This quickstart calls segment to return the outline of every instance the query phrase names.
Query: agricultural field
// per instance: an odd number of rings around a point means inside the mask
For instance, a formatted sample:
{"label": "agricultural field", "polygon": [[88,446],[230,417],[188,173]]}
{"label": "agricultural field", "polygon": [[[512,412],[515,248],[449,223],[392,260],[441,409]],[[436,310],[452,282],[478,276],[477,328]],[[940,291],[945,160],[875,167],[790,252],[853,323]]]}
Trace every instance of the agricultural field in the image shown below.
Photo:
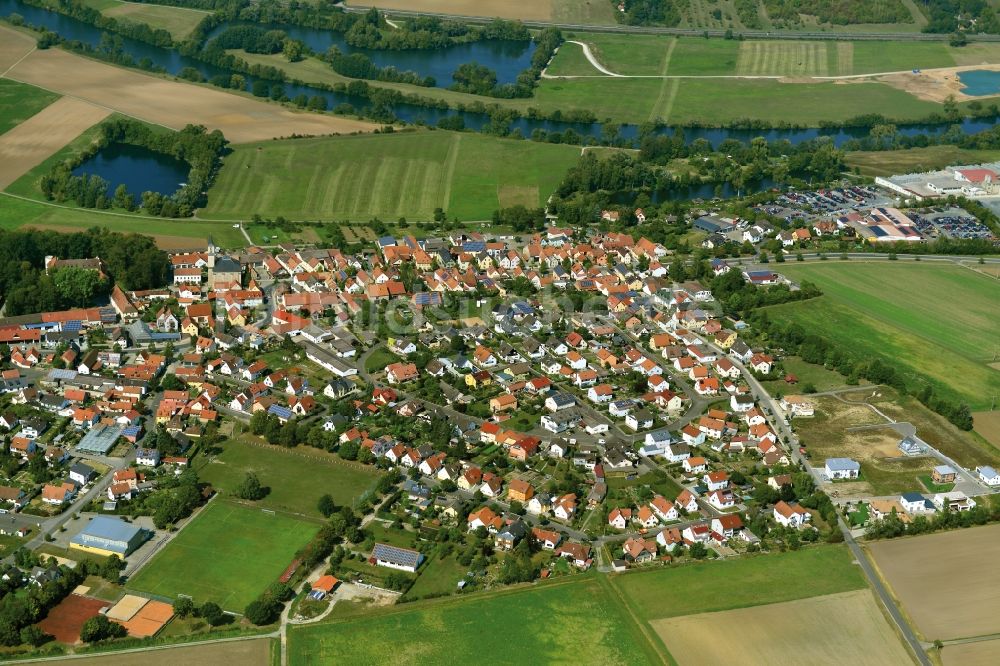
{"label": "agricultural field", "polygon": [[990,411],[974,413],[974,430],[994,447],[1000,448],[1000,411]]}
{"label": "agricultural field", "polygon": [[[725,663],[738,653],[740,662],[764,664],[789,663],[793,656],[796,663],[832,664],[843,663],[874,666],[909,663],[909,656],[868,589],[760,606],[657,620],[650,622],[678,664]],[[789,631],[788,624],[792,617],[795,631]]]}
{"label": "agricultural field", "polygon": [[940,653],[943,666],[993,666],[996,661],[997,652],[1000,648],[1000,639],[981,641],[969,643],[964,643],[945,646]]}
{"label": "agricultural field", "polygon": [[203,215],[209,217],[244,219],[256,213],[266,216],[282,215],[308,219],[394,219],[401,216],[429,218],[439,206],[450,216],[465,220],[488,220],[497,208],[521,204],[531,207],[541,206],[580,153],[576,147],[498,139],[482,135],[434,131],[420,131],[381,135],[295,140],[237,147],[226,160]]}
{"label": "agricultural field", "polygon": [[871,543],[867,547],[879,570],[919,633],[928,641],[991,635],[1000,632],[1000,597],[995,593],[1000,586],[1000,571],[992,564],[1000,555],[1000,524]]}
{"label": "agricultural field", "polygon": [[[141,661],[144,666],[173,666],[177,664],[183,664],[191,666],[207,666],[211,664],[227,663],[240,664],[240,666],[271,666],[271,648],[276,639],[268,638],[248,638],[247,640],[229,641],[191,646],[181,645],[144,651],[141,656]],[[126,653],[105,652],[94,656],[77,656],[72,659],[75,666],[135,666],[136,654]]]}
{"label": "agricultural field", "polygon": [[663,570],[656,570],[610,577],[612,583],[634,613],[643,621],[741,608],[863,589],[866,581],[844,546],[822,546],[807,549],[763,556],[703,563]]}
{"label": "agricultural field", "polygon": [[20,83],[7,79],[0,79],[0,136],[27,120],[57,100],[59,96],[42,89]]}
{"label": "agricultural field", "polygon": [[1000,296],[1000,283],[965,268],[892,263],[866,264],[855,262],[830,262],[807,265],[789,265],[782,270],[792,279],[813,281],[823,290],[824,296],[804,302],[779,306],[769,309],[773,314],[798,322],[809,330],[830,332],[843,344],[867,357],[879,357],[909,372],[930,378],[942,395],[967,402],[974,410],[988,408],[992,394],[1000,392],[1000,372],[989,366],[1000,330],[995,304]]}
{"label": "agricultural field", "polygon": [[104,211],[53,206],[39,201],[27,201],[0,195],[0,228],[9,229],[30,227],[58,232],[69,232],[82,231],[92,227],[104,227],[125,233],[140,233],[152,236],[162,249],[176,249],[205,248],[209,235],[219,247],[229,248],[243,247],[247,242],[241,233],[229,223],[216,223],[190,219],[168,219],[137,215],[126,215]]}
{"label": "agricultural field", "polygon": [[[505,663],[558,663],[572,655],[575,663],[658,663],[666,660],[660,649],[633,623],[605,582],[591,576],[552,584],[507,590],[503,592],[415,603],[344,620],[289,627],[288,636],[289,663],[304,665],[347,663],[452,664],[455,654],[500,654]],[[400,636],[408,637],[404,644],[395,639]]]}
{"label": "agricultural field", "polygon": [[[89,59],[58,49],[35,50],[9,70],[7,77],[99,105],[153,124],[179,129],[188,124],[202,124],[212,129],[220,129],[229,140],[235,143],[243,143],[296,134],[317,135],[372,131],[376,125],[362,121],[328,115],[298,112],[244,95],[235,94],[208,87],[164,79]],[[22,34],[0,27],[0,43],[7,39],[22,39]]]}
{"label": "agricultural field", "polygon": [[740,43],[736,71],[739,75],[762,76],[768,75],[795,76],[825,76],[839,73],[839,68],[831,70],[828,55],[830,44],[825,42],[780,40],[776,41],[748,40]]}
{"label": "agricultural field", "polygon": [[612,25],[616,24],[615,12],[609,0],[380,0],[376,2],[369,0],[351,0],[345,4],[363,7],[376,6],[382,10],[404,10],[457,15],[462,16],[495,17],[528,21],[549,21],[579,24]]}
{"label": "agricultural field", "polygon": [[[99,137],[100,125],[103,118],[114,117],[104,113],[102,118],[84,127],[76,127],[76,133],[69,136],[77,122],[67,122],[68,129],[64,132],[51,132],[64,118],[56,117],[45,123],[48,127],[38,126],[41,137],[37,140],[40,146],[45,143],[43,131],[56,135],[48,150],[31,160],[25,159],[19,160],[20,173],[16,179],[6,184],[4,191],[14,195],[43,200],[39,181],[56,166],[68,160],[77,158],[94,144]],[[67,111],[79,110],[88,116],[89,110],[98,108],[64,96],[54,106],[69,102],[73,105]],[[37,115],[31,121],[39,120]],[[1,145],[4,137],[0,137]],[[59,116],[67,115],[60,112]]]}
{"label": "agricultural field", "polygon": [[187,37],[198,23],[209,13],[201,10],[179,7],[131,2],[123,2],[119,0],[87,0],[87,4],[99,9],[104,16],[115,19],[147,24],[155,28],[168,30],[176,41],[180,41]]}
{"label": "agricultural field", "polygon": [[0,189],[4,189],[20,177],[55,153],[86,130],[110,115],[108,109],[67,97],[59,99],[7,132],[0,136]]}
{"label": "agricultural field", "polygon": [[318,530],[318,525],[283,514],[266,513],[257,508],[248,508],[216,498],[188,524],[127,583],[128,589],[172,598],[188,594],[199,604],[209,601],[217,602],[224,610],[240,612],[272,582],[276,581],[291,562],[295,553],[309,541]]}
{"label": "agricultural field", "polygon": [[323,494],[330,494],[338,505],[348,505],[374,485],[379,475],[371,467],[345,462],[320,450],[304,447],[288,449],[266,445],[255,446],[239,440],[230,440],[222,445],[222,452],[198,470],[199,478],[225,493],[232,493],[250,471],[256,473],[262,486],[269,488],[268,495],[255,503],[256,507],[320,518],[316,503]]}
{"label": "agricultural field", "polygon": [[861,175],[874,177],[928,171],[942,168],[953,165],[964,165],[990,162],[1000,160],[1000,150],[968,150],[944,145],[893,151],[859,151],[845,153],[845,162],[852,170],[856,169]]}

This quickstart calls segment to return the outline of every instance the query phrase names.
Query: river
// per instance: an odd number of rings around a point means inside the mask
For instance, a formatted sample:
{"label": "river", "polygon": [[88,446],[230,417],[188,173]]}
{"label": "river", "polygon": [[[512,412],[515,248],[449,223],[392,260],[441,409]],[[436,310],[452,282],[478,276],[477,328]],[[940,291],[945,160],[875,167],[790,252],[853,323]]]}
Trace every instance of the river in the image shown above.
{"label": "river", "polygon": [[[439,53],[422,51],[365,51],[379,66],[394,65],[401,69],[413,69],[424,75],[432,75],[436,68],[448,74],[472,53],[505,78],[522,71],[525,59],[530,60],[531,48],[521,42],[515,50],[509,42],[480,42],[474,44],[454,46]],[[794,144],[823,136],[831,138],[836,145],[868,135],[866,128],[830,129],[811,128],[762,130],[756,129],[682,128],[685,140],[706,139],[715,147],[728,138],[746,142],[755,137],[763,137],[769,141],[788,140]],[[0,0],[0,17],[18,13],[28,23],[46,28],[69,40],[76,40],[99,49],[103,31],[84,22],[15,0]],[[138,62],[145,59],[174,76],[187,66],[196,69],[207,79],[232,72],[180,54],[174,50],[161,48],[119,36],[123,50]],[[434,125],[442,118],[460,116],[468,129],[480,130],[491,121],[486,114],[429,108],[400,102],[389,109],[402,122]],[[571,129],[584,136],[600,138],[603,131],[599,123],[576,123],[518,118],[511,124],[511,130],[518,130],[527,138],[537,128],[549,132],[562,132]],[[366,98],[322,90],[311,86],[287,83],[282,85],[289,99],[301,94],[309,96],[319,95],[326,99],[329,109],[345,103],[359,109],[371,108],[371,102]],[[290,26],[271,26],[287,32],[319,51],[332,44],[344,45],[342,35],[328,31]],[[906,135],[943,133],[949,126],[943,125],[899,125],[899,133]],[[993,127],[998,118],[963,119],[960,124],[963,132],[972,133]],[[621,125],[620,137],[634,140],[639,133],[636,125]],[[662,134],[673,134],[677,129],[668,126],[657,130]],[[483,97],[483,102],[488,104],[493,100]],[[439,85],[446,83],[437,75]]]}

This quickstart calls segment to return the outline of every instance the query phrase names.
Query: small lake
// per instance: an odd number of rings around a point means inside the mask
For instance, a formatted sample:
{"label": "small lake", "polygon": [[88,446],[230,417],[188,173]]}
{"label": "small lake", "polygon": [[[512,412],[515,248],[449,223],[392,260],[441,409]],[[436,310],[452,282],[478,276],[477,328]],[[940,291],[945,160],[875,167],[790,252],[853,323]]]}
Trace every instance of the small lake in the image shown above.
{"label": "small lake", "polygon": [[74,169],[72,173],[77,176],[85,174],[100,176],[110,183],[108,193],[110,197],[119,185],[124,184],[130,193],[138,199],[143,192],[150,191],[166,195],[172,195],[188,177],[190,166],[185,162],[164,154],[151,151],[146,148],[127,144],[112,144],[100,150],[97,154]]}
{"label": "small lake", "polygon": [[958,77],[963,86],[962,92],[971,96],[983,96],[1000,94],[1000,71],[984,70],[970,70],[957,73]]}

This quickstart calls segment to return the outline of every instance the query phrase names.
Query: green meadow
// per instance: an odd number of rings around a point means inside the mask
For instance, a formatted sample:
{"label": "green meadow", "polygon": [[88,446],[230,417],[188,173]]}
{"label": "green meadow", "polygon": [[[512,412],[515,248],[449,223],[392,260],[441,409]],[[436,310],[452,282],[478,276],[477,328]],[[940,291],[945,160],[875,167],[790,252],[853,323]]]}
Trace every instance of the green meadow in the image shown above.
{"label": "green meadow", "polygon": [[0,79],[0,135],[31,117],[58,99],[59,95],[39,88],[7,79]]}
{"label": "green meadow", "polygon": [[987,408],[993,394],[1000,393],[1000,371],[990,367],[1000,338],[1000,319],[997,315],[997,305],[1000,301],[1000,282],[967,268],[913,263],[894,263],[826,262],[807,265],[786,264],[782,271],[794,280],[811,280],[823,290],[825,296],[807,301],[777,306],[768,310],[774,316],[799,322],[808,330],[819,332],[866,356],[879,358],[916,375],[925,376],[947,396],[967,402],[973,410]]}

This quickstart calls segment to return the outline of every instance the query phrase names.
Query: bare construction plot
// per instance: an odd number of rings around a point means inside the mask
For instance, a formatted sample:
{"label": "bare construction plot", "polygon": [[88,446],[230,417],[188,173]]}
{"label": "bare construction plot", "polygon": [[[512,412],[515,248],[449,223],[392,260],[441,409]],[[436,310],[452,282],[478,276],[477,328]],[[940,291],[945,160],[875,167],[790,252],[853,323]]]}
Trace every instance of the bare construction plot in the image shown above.
{"label": "bare construction plot", "polygon": [[913,663],[906,650],[881,612],[869,590],[865,589],[780,603],[650,621],[651,625],[680,666],[727,663],[770,664],[845,664],[878,666]]}
{"label": "bare construction plot", "polygon": [[[57,49],[48,49],[31,53],[7,72],[9,78],[83,100],[144,121],[179,130],[188,124],[201,124],[211,129],[219,129],[232,143],[243,143],[293,135],[326,135],[373,131],[377,126],[366,122],[326,115],[295,112],[277,105],[205,87],[167,80],[99,62]],[[0,29],[0,43],[11,31]]]}
{"label": "bare construction plot", "polygon": [[107,653],[86,657],[78,657],[66,662],[76,666],[132,666],[138,662],[148,666],[173,666],[180,664],[187,666],[214,666],[221,663],[241,664],[239,666],[269,666],[271,662],[270,657],[270,644],[272,639],[265,638],[225,641],[199,645],[187,646],[147,648],[141,652]]}
{"label": "bare construction plot", "polygon": [[1000,554],[1000,524],[983,527],[939,533],[930,535],[871,543],[868,547],[879,569],[917,628],[926,640],[944,640],[1000,633],[1000,569],[994,565]]}
{"label": "bare construction plot", "polygon": [[0,190],[4,189],[24,174],[55,153],[87,129],[110,115],[110,110],[76,99],[63,97],[19,125],[0,136]]}

